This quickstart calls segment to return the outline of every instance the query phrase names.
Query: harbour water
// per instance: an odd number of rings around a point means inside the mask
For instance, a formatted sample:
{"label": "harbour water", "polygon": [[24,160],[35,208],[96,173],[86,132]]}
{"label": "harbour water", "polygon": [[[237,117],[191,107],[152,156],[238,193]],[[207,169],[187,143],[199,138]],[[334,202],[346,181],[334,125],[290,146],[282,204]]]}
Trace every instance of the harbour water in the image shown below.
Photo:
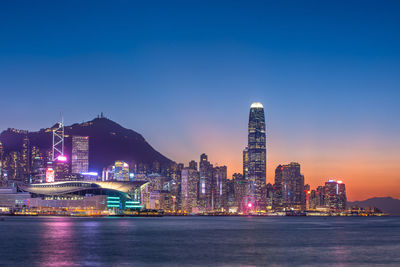
{"label": "harbour water", "polygon": [[188,217],[134,218],[83,218],[61,217],[5,217],[4,221],[0,221],[0,266],[178,266],[264,266],[268,265],[303,266],[368,266],[373,265],[392,266],[400,266],[400,217],[229,217],[212,217],[186,216]]}

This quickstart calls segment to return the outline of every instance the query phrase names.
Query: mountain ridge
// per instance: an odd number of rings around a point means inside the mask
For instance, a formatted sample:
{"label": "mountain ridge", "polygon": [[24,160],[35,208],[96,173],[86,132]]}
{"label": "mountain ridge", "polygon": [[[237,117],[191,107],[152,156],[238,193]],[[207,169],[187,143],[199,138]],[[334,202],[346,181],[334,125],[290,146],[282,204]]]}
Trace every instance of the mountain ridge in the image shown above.
{"label": "mountain ridge", "polygon": [[362,201],[358,201],[348,202],[348,206],[357,206],[365,208],[366,207],[375,207],[381,210],[386,213],[388,213],[395,216],[400,216],[400,199],[398,199],[391,197],[373,197]]}

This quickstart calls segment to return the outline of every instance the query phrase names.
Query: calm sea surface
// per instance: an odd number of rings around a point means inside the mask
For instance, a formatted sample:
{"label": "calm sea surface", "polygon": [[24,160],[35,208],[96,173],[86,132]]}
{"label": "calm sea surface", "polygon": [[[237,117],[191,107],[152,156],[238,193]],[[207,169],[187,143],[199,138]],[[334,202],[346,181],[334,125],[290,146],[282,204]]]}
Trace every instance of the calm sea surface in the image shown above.
{"label": "calm sea surface", "polygon": [[363,265],[400,266],[400,217],[343,218],[335,217],[328,218],[310,217],[173,217],[151,218],[86,218],[54,217],[5,217],[5,221],[0,221],[0,266],[159,266],[184,265],[211,266],[222,266],[309,265],[359,266]]}

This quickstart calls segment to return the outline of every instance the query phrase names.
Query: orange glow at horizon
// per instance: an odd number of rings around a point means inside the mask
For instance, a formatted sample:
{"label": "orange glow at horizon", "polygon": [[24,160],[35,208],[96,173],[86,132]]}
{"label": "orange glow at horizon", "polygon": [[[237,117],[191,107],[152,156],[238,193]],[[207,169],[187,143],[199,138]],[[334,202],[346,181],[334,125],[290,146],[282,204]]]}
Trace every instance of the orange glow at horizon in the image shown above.
{"label": "orange glow at horizon", "polygon": [[[387,140],[383,140],[380,136],[374,135],[359,137],[351,141],[352,136],[346,137],[350,140],[336,139],[327,142],[310,138],[299,138],[295,140],[286,140],[276,134],[267,134],[267,183],[274,183],[274,176],[275,168],[280,164],[287,164],[291,162],[297,162],[301,164],[301,171],[305,177],[305,184],[309,184],[313,189],[331,179],[340,180],[345,183],[347,196],[349,201],[363,200],[373,197],[389,197],[400,198],[400,166],[397,152],[400,148]],[[171,157],[187,165],[192,158],[198,162],[201,153],[207,153],[210,162],[216,166],[226,165],[228,169],[228,178],[231,179],[233,173],[242,173],[242,152],[247,142],[247,133],[243,133],[239,136],[226,134],[226,129],[221,129],[217,124],[213,125],[206,125],[202,124],[192,125],[187,134],[191,137],[190,142],[191,146],[176,152]],[[191,158],[186,157],[189,150]]]}

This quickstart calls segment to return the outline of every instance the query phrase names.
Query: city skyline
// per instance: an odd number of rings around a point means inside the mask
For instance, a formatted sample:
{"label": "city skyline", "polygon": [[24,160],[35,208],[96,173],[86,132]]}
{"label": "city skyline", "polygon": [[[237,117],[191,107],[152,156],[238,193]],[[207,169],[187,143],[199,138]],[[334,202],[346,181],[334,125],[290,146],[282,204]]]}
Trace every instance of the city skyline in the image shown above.
{"label": "city skyline", "polygon": [[[387,196],[400,197],[398,153],[400,146],[399,134],[400,128],[395,115],[400,112],[398,104],[400,41],[397,25],[399,4],[393,0],[382,6],[367,1],[361,6],[355,1],[350,1],[345,8],[315,1],[303,6],[294,2],[287,6],[277,3],[249,3],[238,2],[228,7],[221,3],[209,4],[207,9],[195,4],[183,4],[180,13],[166,6],[150,7],[145,4],[123,6],[116,3],[111,10],[102,2],[88,15],[91,6],[83,3],[78,9],[76,4],[61,6],[56,3],[17,5],[11,2],[1,4],[0,26],[3,33],[0,37],[0,76],[3,102],[0,106],[0,114],[8,114],[0,120],[0,131],[10,128],[34,130],[49,126],[57,121],[60,111],[64,114],[66,125],[91,119],[102,111],[109,117],[124,126],[141,133],[152,146],[171,159],[185,164],[203,153],[208,154],[211,161],[228,167],[228,178],[235,172],[242,172],[242,151],[246,144],[248,109],[252,102],[263,102],[268,128],[267,183],[273,183],[275,166],[295,161],[301,164],[306,181],[313,187],[330,178],[340,179],[346,182],[349,200],[360,200],[375,196]],[[40,19],[32,19],[32,9]]]}
{"label": "city skyline", "polygon": [[[265,125],[258,129],[257,126],[261,123],[263,124],[267,124],[268,123],[264,122],[264,112],[263,108],[262,103],[258,102],[255,102],[250,105],[249,130],[248,128],[249,133],[248,140],[252,140],[254,143],[254,140],[258,140],[259,144],[255,145],[257,142],[253,144],[253,146],[257,147],[259,145],[263,146],[262,144],[266,140],[265,136],[261,139],[259,140],[254,138],[253,134],[256,132],[260,131],[260,133],[263,133],[263,129],[267,127]],[[302,181],[303,187],[305,184],[310,185],[311,188],[317,189],[323,181],[327,180],[332,181],[337,180],[341,182],[342,182],[343,179],[335,177],[328,177],[319,181],[316,182],[316,184],[311,183],[302,176],[303,182]],[[182,163],[186,166],[188,166],[188,168],[197,170],[197,164],[201,165],[202,159],[204,156],[206,161],[209,157],[203,153],[200,157],[200,161],[197,161],[197,159],[194,159],[187,162],[183,161]],[[28,156],[23,156],[26,154],[30,152],[25,152],[25,150],[29,149],[29,138],[28,140],[25,136],[23,140],[22,151],[22,158]],[[274,170],[275,174],[267,180],[267,184],[271,185],[276,186],[277,176],[275,168]],[[248,195],[250,196],[254,195],[254,189],[252,189],[250,185],[246,191],[248,191]],[[87,140],[89,138],[84,136],[80,136],[72,135],[72,141],[76,138],[82,138]],[[67,161],[72,161],[69,163],[73,163],[74,151],[75,150],[72,150],[72,158]],[[102,113],[97,117],[99,118],[108,120],[107,118],[103,117],[103,113]],[[243,174],[244,172],[245,167],[245,163],[243,160],[241,168],[242,166]],[[115,165],[124,163],[123,164],[128,166],[127,164],[116,160]],[[22,129],[18,129],[17,132],[25,133],[29,132],[24,130],[20,131]],[[286,163],[281,163],[277,165],[277,169],[281,167],[281,164],[285,164]],[[292,161],[289,165],[295,164],[299,164],[296,162]],[[224,166],[217,164],[215,165],[218,170],[219,166],[224,167]],[[60,157],[58,157],[58,162],[62,164],[63,160],[59,160]],[[232,174],[232,176],[228,176],[228,179],[233,179],[231,178],[235,175]],[[245,150],[248,154],[248,150],[247,145]],[[71,143],[73,144],[72,149],[75,149],[74,148],[74,141]],[[62,156],[66,161],[67,157]],[[261,113],[259,113],[258,109],[261,109]],[[177,165],[181,162],[176,161]],[[250,181],[252,180],[247,178],[246,180]],[[87,125],[86,121],[83,125]],[[262,175],[258,178],[262,179]],[[35,149],[35,146],[30,148]],[[56,130],[58,126],[54,128]],[[93,173],[87,173],[90,175]],[[372,196],[376,197],[376,194]],[[351,199],[350,199],[350,201],[355,201]],[[104,167],[103,171],[106,169]],[[86,158],[89,155],[87,154]],[[225,171],[227,173],[226,168]],[[257,197],[258,201],[261,201],[258,199]],[[259,121],[257,120],[262,119]],[[257,129],[255,132],[256,127]],[[173,160],[174,162],[174,159],[170,159]],[[21,166],[24,168],[26,167]],[[128,173],[125,174],[128,175]],[[198,185],[201,186],[201,184]],[[302,190],[299,191],[302,192]],[[265,183],[264,186],[266,185]]]}
{"label": "city skyline", "polygon": [[317,266],[400,265],[400,125],[398,117],[400,113],[400,0],[327,0],[246,1],[242,0],[166,0],[143,1],[134,0],[58,1],[0,0],[0,234],[0,266]]}

